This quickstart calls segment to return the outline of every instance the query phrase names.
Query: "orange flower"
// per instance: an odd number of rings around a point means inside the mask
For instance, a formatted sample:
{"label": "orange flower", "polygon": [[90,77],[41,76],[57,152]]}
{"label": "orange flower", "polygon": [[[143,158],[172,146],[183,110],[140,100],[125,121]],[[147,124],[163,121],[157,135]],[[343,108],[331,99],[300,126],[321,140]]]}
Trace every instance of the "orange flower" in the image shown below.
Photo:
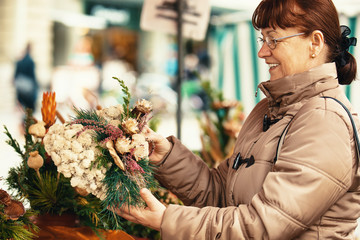
{"label": "orange flower", "polygon": [[54,124],[56,120],[56,109],[55,92],[44,92],[43,95],[42,106],[41,111],[43,120],[46,124],[46,128],[48,128]]}

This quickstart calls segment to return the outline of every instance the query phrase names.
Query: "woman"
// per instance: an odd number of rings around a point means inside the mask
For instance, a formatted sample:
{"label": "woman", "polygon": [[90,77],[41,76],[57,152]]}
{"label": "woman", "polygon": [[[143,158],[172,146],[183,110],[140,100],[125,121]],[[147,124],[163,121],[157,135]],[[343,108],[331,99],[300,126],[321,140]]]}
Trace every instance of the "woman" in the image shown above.
{"label": "woman", "polygon": [[[269,65],[270,80],[258,85],[267,97],[256,105],[243,126],[236,143],[233,155],[216,169],[208,169],[204,162],[189,151],[175,137],[169,137],[167,141],[154,133],[149,133],[149,139],[155,141],[155,152],[149,158],[159,166],[156,173],[157,179],[180,198],[187,206],[172,205],[165,207],[155,199],[147,189],[142,189],[141,194],[148,206],[146,209],[122,208],[117,210],[118,214],[132,221],[161,230],[163,239],[353,239],[353,234],[360,216],[360,200],[357,149],[355,145],[354,134],[350,119],[343,107],[333,99],[322,97],[330,97],[338,99],[351,111],[352,107],[338,84],[349,84],[354,80],[356,73],[356,61],[348,52],[349,45],[355,45],[355,39],[346,37],[347,32],[341,33],[337,12],[331,0],[263,0],[253,14],[253,26],[260,30],[262,35],[260,39],[262,46],[257,55]],[[360,122],[354,113],[355,124],[360,128]]]}

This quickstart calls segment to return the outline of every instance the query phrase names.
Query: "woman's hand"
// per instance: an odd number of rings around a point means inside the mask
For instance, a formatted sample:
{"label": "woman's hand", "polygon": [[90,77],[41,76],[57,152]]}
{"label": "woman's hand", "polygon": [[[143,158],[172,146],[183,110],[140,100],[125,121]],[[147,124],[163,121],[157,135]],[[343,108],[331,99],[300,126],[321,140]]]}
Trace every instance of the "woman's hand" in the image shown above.
{"label": "woman's hand", "polygon": [[159,134],[158,134],[149,128],[147,126],[144,130],[144,132],[145,136],[150,145],[150,149],[153,148],[153,152],[150,154],[149,158],[150,162],[155,163],[156,163],[160,162],[171,149],[172,146],[170,142],[165,138]]}
{"label": "woman's hand", "polygon": [[144,188],[140,190],[140,194],[144,201],[146,202],[147,206],[146,208],[141,208],[124,205],[120,208],[114,209],[115,213],[124,218],[132,222],[146,226],[156,230],[160,231],[161,222],[166,208],[161,202],[156,199],[148,189]]}

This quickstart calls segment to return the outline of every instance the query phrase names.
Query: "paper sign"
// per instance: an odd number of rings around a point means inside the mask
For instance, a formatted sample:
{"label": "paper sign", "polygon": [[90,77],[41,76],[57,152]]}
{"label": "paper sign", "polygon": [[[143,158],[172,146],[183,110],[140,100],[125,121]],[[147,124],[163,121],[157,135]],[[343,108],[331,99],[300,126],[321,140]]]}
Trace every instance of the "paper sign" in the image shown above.
{"label": "paper sign", "polygon": [[[177,35],[177,20],[178,16],[177,11],[177,0],[144,0],[141,17],[140,25],[141,29],[148,31],[159,31]],[[184,37],[196,40],[203,40],[205,37],[209,21],[210,13],[210,4],[209,0],[182,0],[184,8],[182,14],[183,20],[182,33]]]}

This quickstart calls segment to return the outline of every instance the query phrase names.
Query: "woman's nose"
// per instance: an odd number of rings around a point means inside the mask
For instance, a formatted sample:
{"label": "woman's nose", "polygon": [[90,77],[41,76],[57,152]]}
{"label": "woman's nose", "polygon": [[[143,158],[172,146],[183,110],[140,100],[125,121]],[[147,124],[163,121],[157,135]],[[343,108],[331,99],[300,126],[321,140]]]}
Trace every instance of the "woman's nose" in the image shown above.
{"label": "woman's nose", "polygon": [[258,56],[259,58],[263,58],[267,57],[271,55],[271,50],[265,42],[261,47],[259,51],[258,52]]}

